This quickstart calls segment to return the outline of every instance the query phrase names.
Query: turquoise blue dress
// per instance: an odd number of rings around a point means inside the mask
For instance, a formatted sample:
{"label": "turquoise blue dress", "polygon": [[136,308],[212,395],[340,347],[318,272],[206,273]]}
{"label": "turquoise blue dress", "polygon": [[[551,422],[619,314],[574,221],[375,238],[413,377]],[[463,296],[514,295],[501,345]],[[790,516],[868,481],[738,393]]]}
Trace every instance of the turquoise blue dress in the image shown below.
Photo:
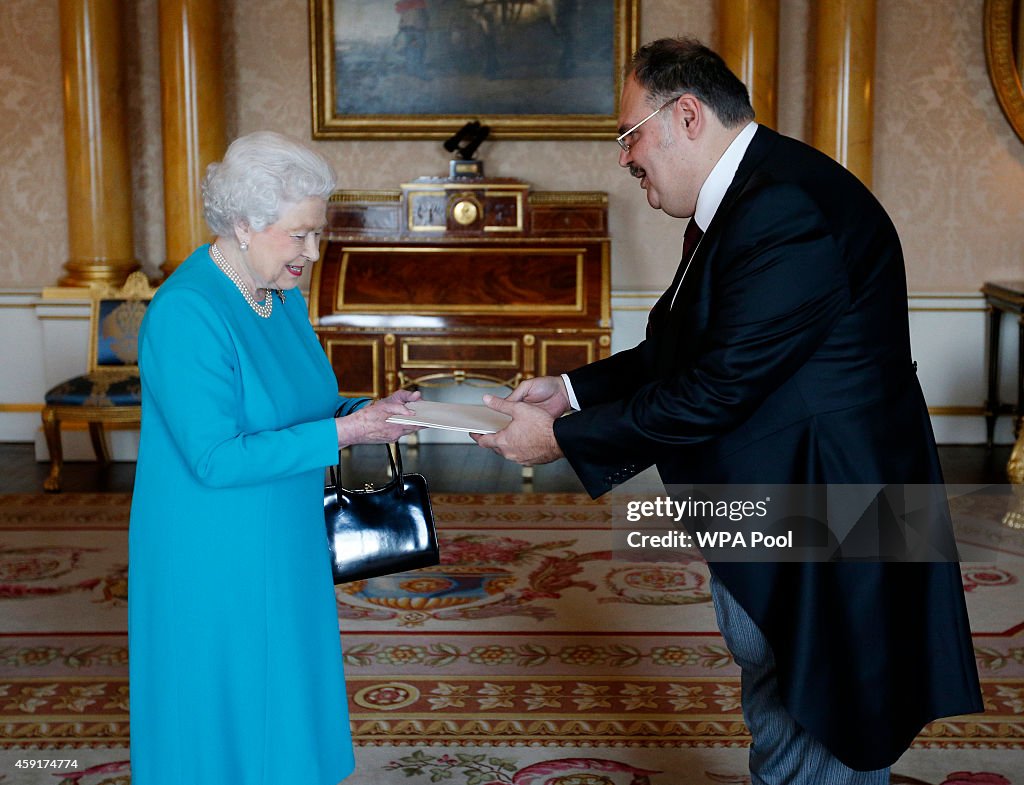
{"label": "turquoise blue dress", "polygon": [[353,759],[337,617],[322,510],[323,467],[338,462],[338,449],[333,414],[342,401],[353,411],[362,401],[338,399],[336,379],[309,323],[305,302],[297,289],[275,303],[269,320],[257,315],[211,259],[204,244],[158,289],[141,328],[142,426],[129,536],[129,620],[131,763],[133,785],[334,785],[353,771]]}

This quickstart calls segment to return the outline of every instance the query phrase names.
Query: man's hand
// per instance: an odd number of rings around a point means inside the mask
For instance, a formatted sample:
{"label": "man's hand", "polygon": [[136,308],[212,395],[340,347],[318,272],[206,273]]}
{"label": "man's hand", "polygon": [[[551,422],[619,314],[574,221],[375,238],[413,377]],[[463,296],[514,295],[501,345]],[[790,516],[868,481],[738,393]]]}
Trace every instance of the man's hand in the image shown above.
{"label": "man's hand", "polygon": [[[514,420],[499,432],[492,434],[470,434],[478,445],[490,449],[505,458],[525,466],[549,463],[564,456],[554,437],[553,430],[554,417],[543,406],[485,395],[482,401],[491,409],[510,415]],[[550,400],[550,395],[543,400]],[[522,389],[522,384],[516,392]]]}
{"label": "man's hand", "polygon": [[559,376],[544,376],[529,379],[521,383],[505,400],[509,402],[522,402],[536,405],[542,407],[552,418],[556,418],[568,412],[571,407],[563,379]]}

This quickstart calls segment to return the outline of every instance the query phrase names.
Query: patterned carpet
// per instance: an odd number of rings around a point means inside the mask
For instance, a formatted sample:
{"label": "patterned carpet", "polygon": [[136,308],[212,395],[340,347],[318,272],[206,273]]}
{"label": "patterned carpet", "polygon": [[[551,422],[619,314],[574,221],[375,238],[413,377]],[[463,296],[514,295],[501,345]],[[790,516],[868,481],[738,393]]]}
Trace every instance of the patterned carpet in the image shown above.
{"label": "patterned carpet", "polygon": [[[611,559],[610,506],[570,494],[435,495],[434,502],[442,539],[442,567],[338,588],[337,597],[359,770],[346,785],[447,782],[456,785],[677,785],[681,783],[745,783],[747,738],[740,714],[738,672],[716,629],[706,566],[699,561],[631,563]],[[0,785],[128,785],[128,703],[126,631],[126,529],[130,498],[120,494],[0,495]],[[974,508],[959,533],[971,559],[962,566],[987,704],[987,714],[932,723],[894,769],[893,782],[915,785],[1024,785],[1024,592],[1024,534],[986,523],[986,510]],[[75,761],[25,769],[24,761]]]}

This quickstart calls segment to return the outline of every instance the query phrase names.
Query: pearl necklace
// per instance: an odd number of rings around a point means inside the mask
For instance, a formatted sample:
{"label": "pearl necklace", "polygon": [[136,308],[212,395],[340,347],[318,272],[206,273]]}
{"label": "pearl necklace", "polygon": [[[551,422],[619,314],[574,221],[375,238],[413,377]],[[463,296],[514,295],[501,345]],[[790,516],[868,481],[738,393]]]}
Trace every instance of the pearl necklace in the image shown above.
{"label": "pearl necklace", "polygon": [[211,243],[209,247],[210,256],[217,265],[234,283],[252,309],[261,317],[268,318],[272,315],[273,300],[268,289],[263,303],[259,303],[244,283],[236,270],[229,264],[216,243]]}

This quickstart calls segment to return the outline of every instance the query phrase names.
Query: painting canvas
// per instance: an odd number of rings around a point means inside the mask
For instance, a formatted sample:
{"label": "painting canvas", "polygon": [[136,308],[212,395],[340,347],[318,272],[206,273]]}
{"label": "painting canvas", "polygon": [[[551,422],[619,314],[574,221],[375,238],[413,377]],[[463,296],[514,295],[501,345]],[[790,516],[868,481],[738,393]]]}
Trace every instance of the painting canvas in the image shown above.
{"label": "painting canvas", "polygon": [[615,129],[622,66],[636,45],[637,0],[310,0],[314,89],[314,138],[446,138],[468,120],[476,119],[490,126],[493,136],[508,138],[589,138],[606,136]]}

